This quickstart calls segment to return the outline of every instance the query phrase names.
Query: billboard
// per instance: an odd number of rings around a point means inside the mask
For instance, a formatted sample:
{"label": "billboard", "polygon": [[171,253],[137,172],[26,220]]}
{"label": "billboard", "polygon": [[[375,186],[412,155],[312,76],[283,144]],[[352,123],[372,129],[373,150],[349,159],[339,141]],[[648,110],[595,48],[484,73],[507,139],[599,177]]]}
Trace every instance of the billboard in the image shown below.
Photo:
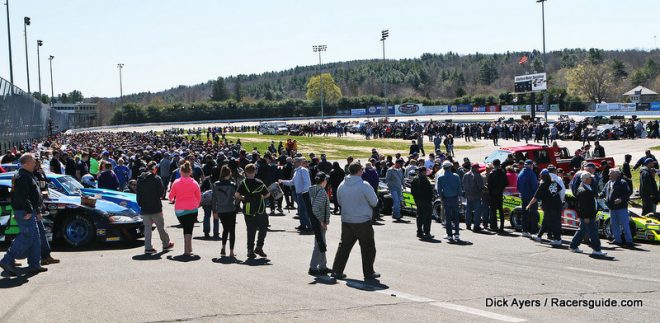
{"label": "billboard", "polygon": [[650,111],[660,111],[660,102],[651,102],[649,108]]}
{"label": "billboard", "polygon": [[424,114],[437,114],[448,113],[449,109],[450,108],[446,105],[441,105],[443,106],[424,106],[423,108]]}
{"label": "billboard", "polygon": [[477,113],[482,112],[486,112],[486,107],[482,106],[476,106],[472,108],[472,112],[476,112]]}
{"label": "billboard", "polygon": [[501,112],[513,112],[515,106],[511,105],[502,105],[501,108]]}
{"label": "billboard", "polygon": [[395,108],[395,114],[398,116],[415,115],[419,115],[423,113],[423,104],[407,103],[406,104],[396,105]]}
{"label": "billboard", "polygon": [[[366,115],[384,115],[383,107],[379,106],[375,107],[370,107],[366,109]],[[394,106],[390,106],[389,105],[387,114],[390,115],[395,115],[395,108]]]}
{"label": "billboard", "polygon": [[361,116],[366,115],[366,109],[351,109],[351,115],[354,116]]}
{"label": "billboard", "polygon": [[547,78],[546,73],[538,73],[534,74],[531,74],[519,76],[514,76],[515,91],[516,93],[525,92],[531,92],[542,91],[547,90]]}
{"label": "billboard", "polygon": [[595,111],[598,112],[635,112],[636,110],[636,104],[634,103],[599,103],[601,104],[596,104]]}
{"label": "billboard", "polygon": [[491,105],[493,106],[486,106],[486,112],[500,112],[500,107],[496,105]]}

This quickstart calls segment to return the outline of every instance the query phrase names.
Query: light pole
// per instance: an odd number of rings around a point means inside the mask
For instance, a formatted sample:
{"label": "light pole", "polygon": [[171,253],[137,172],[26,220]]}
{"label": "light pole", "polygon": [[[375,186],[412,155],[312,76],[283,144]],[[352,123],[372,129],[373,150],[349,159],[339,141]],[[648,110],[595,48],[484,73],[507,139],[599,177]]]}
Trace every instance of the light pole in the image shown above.
{"label": "light pole", "polygon": [[37,40],[37,48],[38,66],[38,82],[39,94],[41,97],[42,93],[41,80],[40,59],[40,48],[43,44],[43,41],[41,40]]}
{"label": "light pole", "polygon": [[26,63],[27,83],[27,91],[30,95],[31,94],[30,83],[29,62],[28,53],[27,30],[27,26],[29,26],[31,22],[31,21],[30,17],[24,17],[24,31],[25,45]]}
{"label": "light pole", "polygon": [[313,46],[313,52],[318,52],[319,58],[319,73],[320,91],[320,95],[321,117],[321,121],[323,125],[324,119],[324,108],[323,104],[324,99],[323,92],[323,83],[321,71],[321,52],[322,52],[326,51],[327,47],[326,45],[317,45]]}
{"label": "light pole", "polygon": [[8,0],[6,0],[5,4],[6,6],[7,24],[8,40],[9,62],[10,74],[10,81],[13,85],[14,81],[13,74],[12,51],[11,44],[10,20],[9,17],[10,17],[9,12],[9,7]]}
{"label": "light pole", "polygon": [[51,91],[51,105],[52,105],[54,98],[54,93],[53,78],[52,65],[52,61],[54,58],[53,54],[49,56],[50,71],[50,75]]}
{"label": "light pole", "polygon": [[124,64],[122,63],[117,64],[117,66],[119,70],[120,90],[120,104],[122,103],[123,99],[123,92],[122,75],[122,69],[124,66]]}
{"label": "light pole", "polygon": [[385,41],[389,36],[389,30],[382,30],[381,33],[381,37],[380,41],[382,42],[383,56],[383,85],[384,107],[384,113],[386,116],[390,113],[389,112],[387,101],[387,82],[385,70],[385,58],[386,60],[385,51]]}
{"label": "light pole", "polygon": [[[541,3],[542,9],[542,20],[543,54],[543,68],[545,74],[546,72],[547,73],[546,66],[546,55],[545,32],[545,25],[544,4],[546,0],[536,0],[537,3]],[[547,122],[548,114],[548,92],[547,88],[544,92],[543,96],[543,100],[544,114],[546,122]],[[547,74],[546,75],[546,79],[547,78]]]}

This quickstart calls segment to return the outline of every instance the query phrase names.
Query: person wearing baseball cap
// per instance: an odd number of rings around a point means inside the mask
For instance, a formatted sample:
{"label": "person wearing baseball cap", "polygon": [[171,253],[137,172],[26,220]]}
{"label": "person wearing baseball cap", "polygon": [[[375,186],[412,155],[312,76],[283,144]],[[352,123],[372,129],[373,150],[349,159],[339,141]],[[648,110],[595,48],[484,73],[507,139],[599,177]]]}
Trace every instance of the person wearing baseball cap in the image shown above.
{"label": "person wearing baseball cap", "polygon": [[402,222],[401,209],[401,204],[403,200],[403,193],[404,180],[405,176],[402,167],[404,163],[403,159],[397,159],[394,165],[387,170],[385,178],[386,183],[389,191],[392,197],[393,207],[393,211],[392,215],[393,219],[397,222]]}
{"label": "person wearing baseball cap", "polygon": [[461,181],[458,175],[453,173],[451,169],[453,165],[451,161],[444,161],[442,165],[443,167],[443,172],[436,180],[436,189],[439,195],[441,196],[446,220],[446,234],[445,239],[451,242],[460,242],[459,228],[460,218],[458,210],[459,206],[459,198],[463,193]]}
{"label": "person wearing baseball cap", "polygon": [[581,182],[576,195],[578,216],[580,220],[580,225],[573,238],[570,244],[570,251],[576,253],[583,253],[579,247],[586,233],[589,235],[590,245],[593,250],[592,255],[597,256],[606,256],[601,250],[600,240],[596,220],[596,216],[598,211],[596,198],[598,194],[596,189],[591,186],[595,186],[594,179],[592,175],[588,172],[581,173]]}
{"label": "person wearing baseball cap", "polygon": [[[517,183],[517,189],[520,194],[523,206],[527,206],[523,208],[522,227],[522,236],[524,237],[531,238],[532,234],[538,231],[537,225],[539,220],[538,209],[538,205],[533,198],[538,189],[538,179],[533,170],[533,161],[528,159],[524,162],[524,167],[518,176]],[[532,199],[536,203],[531,203]]]}

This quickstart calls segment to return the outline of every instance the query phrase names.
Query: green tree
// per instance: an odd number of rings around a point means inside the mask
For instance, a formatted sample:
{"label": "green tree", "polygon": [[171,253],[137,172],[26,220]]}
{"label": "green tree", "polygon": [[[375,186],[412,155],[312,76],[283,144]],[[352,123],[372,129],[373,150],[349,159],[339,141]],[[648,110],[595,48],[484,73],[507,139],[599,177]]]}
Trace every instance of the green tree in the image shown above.
{"label": "green tree", "polygon": [[316,102],[320,102],[321,94],[321,84],[322,82],[323,94],[324,102],[336,103],[342,96],[341,90],[330,73],[322,73],[320,77],[317,75],[310,78],[307,84],[306,98],[311,101]]}
{"label": "green tree", "polygon": [[465,90],[461,87],[460,87],[456,89],[455,94],[455,95],[457,98],[465,96],[467,94]]}
{"label": "green tree", "polygon": [[224,101],[230,98],[230,96],[226,86],[224,78],[218,76],[217,80],[213,81],[213,84],[211,100],[214,101]]}
{"label": "green tree", "polygon": [[598,49],[594,48],[590,48],[588,54],[588,58],[589,62],[593,65],[597,65],[603,62],[603,58],[602,51]]}
{"label": "green tree", "polygon": [[241,84],[241,78],[240,76],[236,78],[234,85],[234,100],[238,102],[241,102],[243,97],[243,92]]}
{"label": "green tree", "polygon": [[595,65],[590,63],[578,64],[575,68],[568,71],[566,79],[568,83],[568,93],[586,98],[596,103],[600,103],[610,96],[614,88],[613,83],[613,76],[610,68],[602,65]]}
{"label": "green tree", "polygon": [[649,80],[649,76],[644,68],[638,68],[634,70],[633,71],[630,77],[631,86],[646,85]]}
{"label": "green tree", "polygon": [[75,103],[82,102],[84,98],[80,90],[74,90],[68,94],[68,101],[71,103]]}
{"label": "green tree", "polygon": [[628,74],[625,69],[625,67],[622,61],[615,59],[614,59],[611,65],[613,75],[614,79],[618,82],[628,76]]}
{"label": "green tree", "polygon": [[493,83],[499,76],[493,58],[482,60],[479,72],[479,79],[482,84],[489,85]]}
{"label": "green tree", "polygon": [[59,95],[57,102],[60,103],[68,103],[70,102],[67,94],[65,93],[63,93]]}

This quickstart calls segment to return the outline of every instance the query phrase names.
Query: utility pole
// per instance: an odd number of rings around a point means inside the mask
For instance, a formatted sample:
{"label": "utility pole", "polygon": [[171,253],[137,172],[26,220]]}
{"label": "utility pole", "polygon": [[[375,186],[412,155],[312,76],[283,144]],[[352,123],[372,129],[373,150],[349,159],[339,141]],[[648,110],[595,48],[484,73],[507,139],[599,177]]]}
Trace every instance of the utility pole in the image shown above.
{"label": "utility pole", "polygon": [[385,58],[386,60],[385,51],[385,41],[389,36],[389,30],[382,30],[381,33],[381,38],[383,54],[383,85],[384,107],[384,114],[387,116],[389,113],[388,105],[387,100],[387,82],[385,68],[386,63]]}
{"label": "utility pole", "polygon": [[37,48],[38,66],[38,82],[39,94],[41,97],[42,93],[41,80],[40,59],[40,48],[43,44],[43,41],[41,40],[37,40]]}
{"label": "utility pole", "polygon": [[[543,67],[547,79],[546,58],[546,53],[545,30],[545,25],[544,4],[546,0],[537,0],[537,3],[541,3],[542,9],[542,28],[543,50]],[[548,113],[548,90],[546,89],[543,94],[543,99],[544,115],[547,123]]]}
{"label": "utility pole", "polygon": [[118,63],[117,66],[119,70],[120,89],[120,104],[122,103],[123,97],[123,92],[122,75],[122,69],[124,66],[124,64],[122,63]]}
{"label": "utility pole", "polygon": [[[6,0],[5,4],[6,6],[7,23],[8,43],[9,61],[10,77],[10,81],[13,86],[14,82],[13,73],[12,50],[11,43],[10,20],[9,7],[8,0]],[[12,92],[13,94],[13,89]]]}

